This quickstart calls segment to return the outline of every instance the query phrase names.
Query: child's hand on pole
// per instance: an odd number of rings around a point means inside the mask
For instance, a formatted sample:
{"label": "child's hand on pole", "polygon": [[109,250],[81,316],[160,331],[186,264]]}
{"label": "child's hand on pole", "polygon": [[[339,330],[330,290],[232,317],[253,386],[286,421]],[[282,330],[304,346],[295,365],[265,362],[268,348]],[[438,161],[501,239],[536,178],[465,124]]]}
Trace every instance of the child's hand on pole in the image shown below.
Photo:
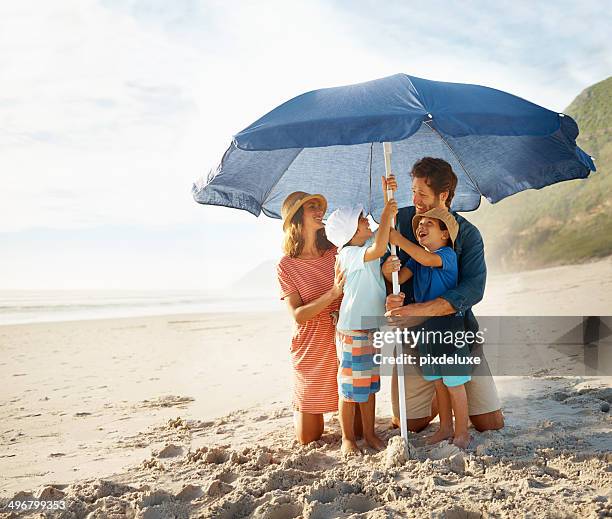
{"label": "child's hand on pole", "polygon": [[395,177],[392,173],[388,178],[384,176],[382,176],[382,184],[383,192],[385,192],[385,194],[387,190],[397,191],[397,182]]}
{"label": "child's hand on pole", "polygon": [[394,199],[390,199],[392,200],[387,201],[383,210],[381,217],[381,224],[383,220],[388,220],[389,224],[393,218],[397,215],[398,210],[397,201]]}
{"label": "child's hand on pole", "polygon": [[390,243],[394,245],[398,246],[400,245],[400,241],[402,237],[401,233],[398,231],[392,228],[390,231],[389,240]]}
{"label": "child's hand on pole", "polygon": [[394,255],[390,255],[383,264],[381,268],[383,275],[390,283],[392,279],[392,272],[399,272],[401,267],[401,263],[398,257]]}

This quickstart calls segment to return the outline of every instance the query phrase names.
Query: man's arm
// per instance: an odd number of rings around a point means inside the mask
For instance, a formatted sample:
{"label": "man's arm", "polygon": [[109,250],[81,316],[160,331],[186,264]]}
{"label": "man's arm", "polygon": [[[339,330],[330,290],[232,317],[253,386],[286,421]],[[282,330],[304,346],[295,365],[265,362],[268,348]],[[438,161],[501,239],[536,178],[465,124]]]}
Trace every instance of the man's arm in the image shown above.
{"label": "man's arm", "polygon": [[459,281],[457,287],[449,290],[440,297],[447,302],[461,315],[481,301],[484,295],[487,272],[484,253],[484,244],[480,233],[476,227],[470,224],[463,231],[462,250],[459,267]]}
{"label": "man's arm", "polygon": [[[448,301],[442,298],[443,296],[430,301],[422,303],[416,303],[410,304],[389,310],[385,314],[387,317],[392,316],[422,316],[429,317],[455,314],[457,311]],[[388,299],[393,296],[388,296]]]}
{"label": "man's arm", "polygon": [[412,304],[393,309],[387,314],[395,316],[438,316],[458,313],[462,315],[470,308],[482,300],[484,293],[486,281],[486,267],[484,255],[484,247],[481,235],[477,228],[471,225],[463,231],[461,261],[459,267],[459,281],[457,287],[449,290],[440,297],[428,302]]}

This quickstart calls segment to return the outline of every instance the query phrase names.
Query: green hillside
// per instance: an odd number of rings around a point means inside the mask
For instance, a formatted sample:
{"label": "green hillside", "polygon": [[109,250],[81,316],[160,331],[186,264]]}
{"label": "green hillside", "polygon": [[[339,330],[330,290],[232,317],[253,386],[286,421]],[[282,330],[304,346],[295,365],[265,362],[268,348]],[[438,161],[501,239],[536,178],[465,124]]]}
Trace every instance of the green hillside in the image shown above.
{"label": "green hillside", "polygon": [[527,190],[491,206],[485,199],[477,211],[466,214],[467,218],[478,226],[483,234],[488,262],[493,268],[514,271],[555,265],[581,262],[612,254],[612,77],[585,89],[564,112],[576,119],[580,129],[578,144],[595,158],[597,172],[591,174],[588,179],[559,183],[540,190]]}

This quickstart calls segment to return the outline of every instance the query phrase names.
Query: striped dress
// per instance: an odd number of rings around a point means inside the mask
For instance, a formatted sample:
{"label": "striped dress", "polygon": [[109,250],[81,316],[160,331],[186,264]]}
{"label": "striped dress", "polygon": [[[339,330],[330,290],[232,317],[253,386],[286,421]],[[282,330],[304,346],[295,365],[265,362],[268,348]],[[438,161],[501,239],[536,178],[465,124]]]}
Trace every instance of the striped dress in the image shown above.
{"label": "striped dress", "polygon": [[[338,407],[338,398],[337,381],[338,363],[335,346],[335,326],[330,312],[339,311],[341,301],[340,297],[316,316],[300,325],[295,323],[290,349],[294,375],[293,405],[295,410],[307,413],[318,414],[336,411]],[[282,257],[277,266],[277,273],[280,286],[281,300],[293,293],[298,293],[303,303],[306,304],[318,298],[333,287],[336,247],[331,247],[320,258],[310,259],[293,258],[286,256]]]}

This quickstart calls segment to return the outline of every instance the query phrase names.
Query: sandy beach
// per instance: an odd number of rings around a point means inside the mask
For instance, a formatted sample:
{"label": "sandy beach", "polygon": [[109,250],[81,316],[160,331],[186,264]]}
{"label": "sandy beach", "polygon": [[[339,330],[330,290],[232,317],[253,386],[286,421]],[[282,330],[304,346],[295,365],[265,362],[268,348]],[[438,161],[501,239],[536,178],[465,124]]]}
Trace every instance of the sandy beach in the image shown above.
{"label": "sandy beach", "polygon": [[[1,85],[0,102],[0,519],[612,519],[612,12],[608,2],[450,1],[418,2],[151,0],[0,1]],[[390,251],[405,268],[393,275],[417,306],[396,312],[397,298],[383,304],[387,289],[379,271]],[[362,427],[357,426],[352,439],[349,416],[358,408]]]}
{"label": "sandy beach", "polygon": [[[46,513],[2,510],[2,516],[84,517],[310,517],[604,517],[612,514],[612,418],[601,409],[612,402],[612,378],[603,376],[534,376],[543,366],[534,366],[532,375],[496,378],[506,420],[504,430],[482,433],[471,430],[474,440],[465,453],[445,442],[428,448],[423,440],[433,427],[411,437],[410,459],[404,460],[398,447],[398,431],[390,428],[389,379],[379,395],[377,430],[389,443],[388,450],[345,461],[340,458],[340,430],[336,415],[326,415],[326,432],[321,441],[301,447],[293,439],[290,399],[291,377],[288,350],[291,325],[286,311],[233,314],[189,314],[0,326],[1,405],[0,505],[11,499],[64,500],[67,509]],[[478,315],[607,315],[612,307],[612,259],[595,263],[490,277],[484,301],[475,310]]]}

